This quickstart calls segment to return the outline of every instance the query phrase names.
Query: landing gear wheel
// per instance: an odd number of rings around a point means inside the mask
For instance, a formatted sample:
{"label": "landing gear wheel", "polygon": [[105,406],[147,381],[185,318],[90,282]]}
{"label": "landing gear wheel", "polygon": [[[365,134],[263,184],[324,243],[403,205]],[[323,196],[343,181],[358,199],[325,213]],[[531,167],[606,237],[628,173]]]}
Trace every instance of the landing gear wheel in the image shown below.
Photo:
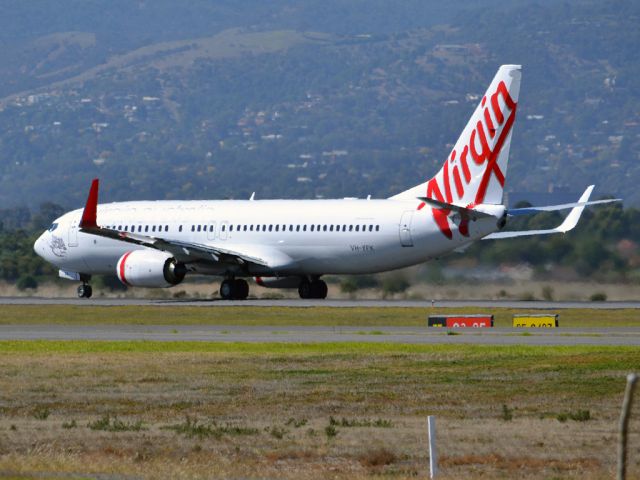
{"label": "landing gear wheel", "polygon": [[328,290],[327,286],[325,282],[321,280],[315,280],[311,282],[304,280],[300,283],[298,290],[300,297],[303,299],[322,299],[326,298]]}
{"label": "landing gear wheel", "polygon": [[327,295],[328,291],[327,284],[321,280],[317,280],[311,283],[312,298],[319,299],[325,299]]}
{"label": "landing gear wheel", "polygon": [[298,288],[298,290],[300,298],[304,299],[308,299],[312,298],[312,292],[311,283],[306,280],[303,280],[300,284]]}
{"label": "landing gear wheel", "polygon": [[220,295],[224,300],[230,300],[234,298],[235,288],[235,283],[232,279],[226,279],[222,281],[219,289]]}
{"label": "landing gear wheel", "polygon": [[239,300],[244,300],[248,297],[249,291],[249,286],[247,282],[243,279],[236,279],[234,282],[234,289],[233,298]]}
{"label": "landing gear wheel", "polygon": [[92,295],[92,287],[87,284],[83,284],[78,286],[77,290],[77,294],[79,298],[90,298]]}

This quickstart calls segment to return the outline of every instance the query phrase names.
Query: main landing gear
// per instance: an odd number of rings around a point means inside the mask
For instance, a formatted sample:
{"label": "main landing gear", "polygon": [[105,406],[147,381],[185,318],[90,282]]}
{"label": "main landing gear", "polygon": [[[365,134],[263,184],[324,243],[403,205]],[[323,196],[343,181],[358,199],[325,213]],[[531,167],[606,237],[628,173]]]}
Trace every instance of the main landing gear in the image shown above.
{"label": "main landing gear", "polygon": [[92,286],[86,283],[83,283],[77,287],[77,294],[79,298],[91,298],[92,294]]}
{"label": "main landing gear", "polygon": [[225,300],[245,300],[248,296],[249,290],[249,286],[247,282],[243,279],[236,279],[228,278],[223,280],[220,286],[220,296]]}
{"label": "main landing gear", "polygon": [[322,299],[326,298],[328,290],[327,285],[324,281],[318,279],[310,281],[305,279],[299,284],[298,291],[301,299]]}

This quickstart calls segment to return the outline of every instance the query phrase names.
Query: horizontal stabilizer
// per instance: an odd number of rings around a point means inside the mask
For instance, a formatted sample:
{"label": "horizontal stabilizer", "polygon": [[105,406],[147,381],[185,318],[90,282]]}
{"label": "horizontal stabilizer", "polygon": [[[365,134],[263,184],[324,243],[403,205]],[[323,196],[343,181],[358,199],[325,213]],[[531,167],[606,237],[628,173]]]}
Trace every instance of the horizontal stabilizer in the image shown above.
{"label": "horizontal stabilizer", "polygon": [[512,212],[520,212],[514,214],[517,215],[530,214],[545,211],[551,211],[572,208],[572,209],[562,223],[556,228],[541,230],[514,231],[496,232],[485,237],[482,239],[498,239],[537,235],[541,235],[559,233],[565,233],[571,230],[577,225],[585,206],[620,201],[619,199],[604,200],[589,202],[589,198],[595,186],[591,185],[585,191],[577,203],[542,207],[535,207],[519,209],[511,209],[507,211],[508,215],[514,215]]}
{"label": "horizontal stabilizer", "polygon": [[600,200],[584,202],[579,202],[556,205],[548,206],[526,207],[522,208],[508,209],[506,214],[510,216],[528,215],[548,211],[558,211],[576,207],[596,205],[622,201],[622,199],[603,199],[605,200]]}
{"label": "horizontal stabilizer", "polygon": [[426,203],[436,208],[444,210],[449,210],[454,211],[460,214],[463,219],[467,219],[476,220],[480,218],[488,218],[493,217],[486,213],[482,212],[472,209],[436,200],[426,197],[416,197],[421,201]]}

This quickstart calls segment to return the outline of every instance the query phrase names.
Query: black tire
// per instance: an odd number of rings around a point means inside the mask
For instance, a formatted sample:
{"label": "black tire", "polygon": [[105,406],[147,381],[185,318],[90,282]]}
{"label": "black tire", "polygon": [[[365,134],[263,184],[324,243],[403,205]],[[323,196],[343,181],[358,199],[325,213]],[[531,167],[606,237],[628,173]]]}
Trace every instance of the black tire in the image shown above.
{"label": "black tire", "polygon": [[319,280],[315,280],[311,285],[312,294],[312,298],[317,299],[325,299],[328,292],[328,288],[326,282]]}
{"label": "black tire", "polygon": [[234,298],[235,288],[234,281],[229,279],[225,279],[221,284],[219,289],[221,298],[225,300],[230,300]]}
{"label": "black tire", "polygon": [[243,279],[236,279],[234,282],[234,299],[240,300],[244,300],[248,297],[249,291],[249,286],[247,282]]}
{"label": "black tire", "polygon": [[311,284],[307,280],[303,280],[300,284],[298,288],[299,296],[303,299],[307,299],[312,298],[312,289]]}
{"label": "black tire", "polygon": [[85,288],[86,288],[84,284],[77,286],[77,294],[78,298],[85,298]]}
{"label": "black tire", "polygon": [[91,298],[92,294],[92,288],[90,285],[86,285],[84,288],[84,297],[88,299]]}

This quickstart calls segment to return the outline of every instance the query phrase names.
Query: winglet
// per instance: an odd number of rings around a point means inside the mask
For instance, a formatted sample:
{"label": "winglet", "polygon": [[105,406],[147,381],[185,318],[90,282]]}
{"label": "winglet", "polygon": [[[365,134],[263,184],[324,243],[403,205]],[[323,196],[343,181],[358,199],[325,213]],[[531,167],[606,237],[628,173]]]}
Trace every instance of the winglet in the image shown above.
{"label": "winglet", "polygon": [[[585,205],[580,205],[571,209],[570,213],[567,216],[560,226],[555,229],[560,232],[565,233],[573,229],[577,224],[585,208]],[[588,202],[590,196],[594,188],[594,185],[589,185],[577,203],[582,204]]]}
{"label": "winglet", "polygon": [[87,200],[79,226],[84,229],[97,227],[97,207],[98,201],[99,179],[93,179]]}

